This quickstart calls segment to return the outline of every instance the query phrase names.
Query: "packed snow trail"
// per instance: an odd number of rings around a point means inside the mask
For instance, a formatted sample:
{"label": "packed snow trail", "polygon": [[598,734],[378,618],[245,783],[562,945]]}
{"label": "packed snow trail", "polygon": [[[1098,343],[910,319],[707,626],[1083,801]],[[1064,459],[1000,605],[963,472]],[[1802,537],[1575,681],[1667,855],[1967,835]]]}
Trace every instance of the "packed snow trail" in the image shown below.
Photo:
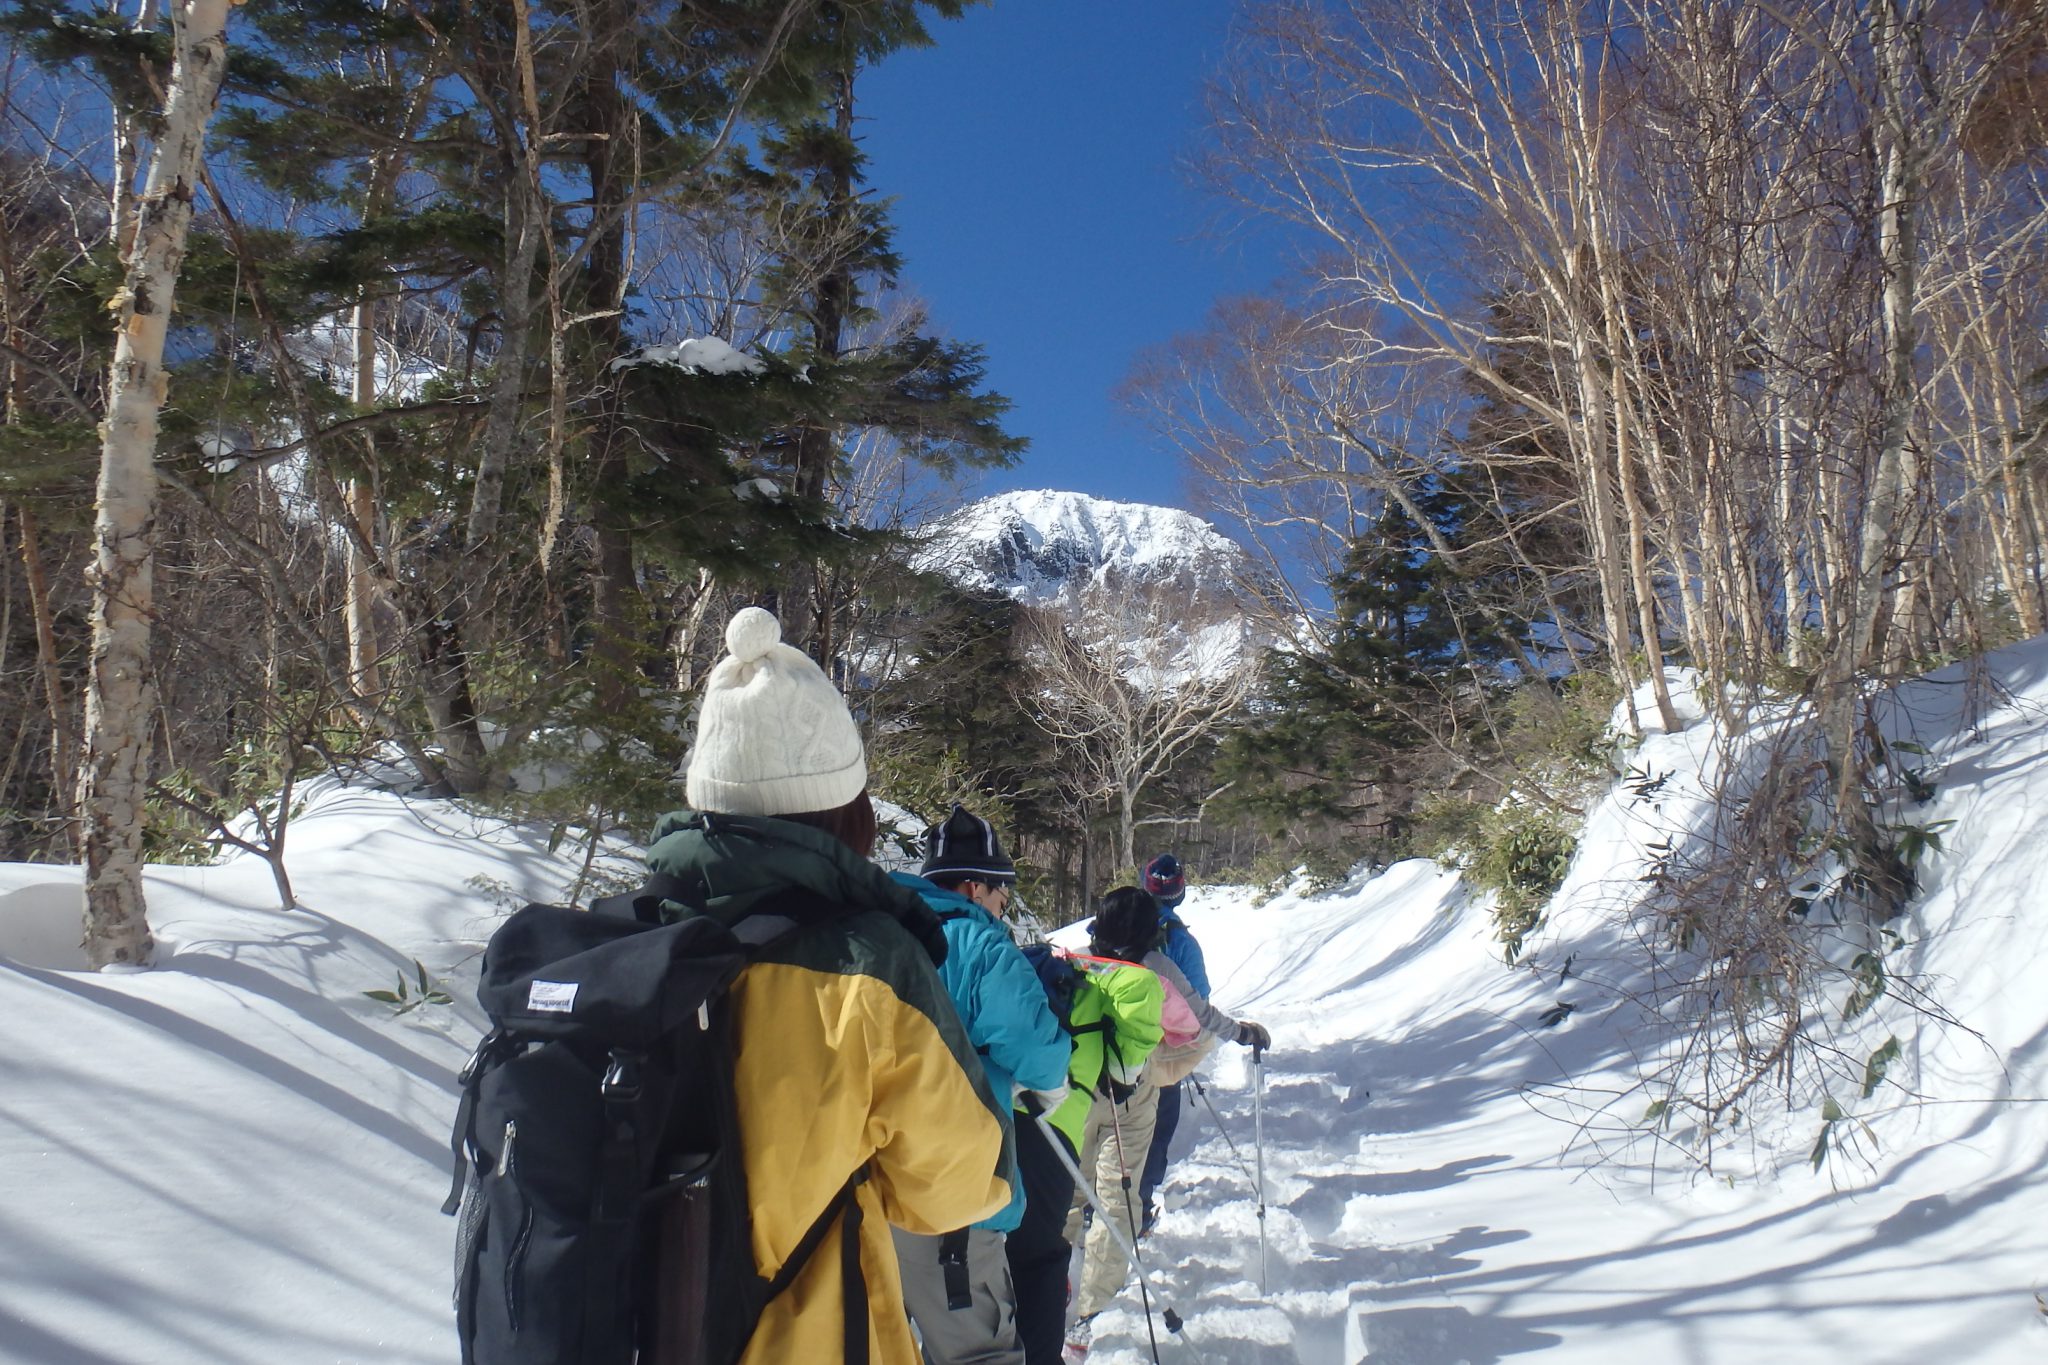
{"label": "packed snow trail", "polygon": [[[1428,864],[1413,862],[1315,901],[1284,897],[1264,907],[1248,906],[1239,889],[1196,889],[1182,910],[1202,940],[1220,1004],[1275,1031],[1275,1049],[1266,1055],[1264,1150],[1268,1291],[1258,1289],[1259,1227],[1254,1179],[1259,1165],[1249,1052],[1226,1044],[1187,1088],[1158,1220],[1143,1247],[1173,1294],[1153,1311],[1172,1306],[1184,1321],[1179,1335],[1160,1331],[1160,1361],[1290,1365],[1360,1359],[1354,1308],[1363,1287],[1398,1275],[1405,1253],[1381,1249],[1362,1220],[1372,1197],[1461,1177],[1458,1170],[1387,1172],[1380,1163],[1370,1129],[1397,1120],[1403,1106],[1383,1093],[1374,1114],[1374,1072],[1386,1073],[1390,1050],[1355,1032],[1352,1014],[1367,1001],[1395,999],[1390,980],[1449,939],[1462,943],[1447,912],[1463,900],[1457,879]],[[1146,1327],[1134,1289],[1097,1319],[1092,1363],[1149,1362]]]}

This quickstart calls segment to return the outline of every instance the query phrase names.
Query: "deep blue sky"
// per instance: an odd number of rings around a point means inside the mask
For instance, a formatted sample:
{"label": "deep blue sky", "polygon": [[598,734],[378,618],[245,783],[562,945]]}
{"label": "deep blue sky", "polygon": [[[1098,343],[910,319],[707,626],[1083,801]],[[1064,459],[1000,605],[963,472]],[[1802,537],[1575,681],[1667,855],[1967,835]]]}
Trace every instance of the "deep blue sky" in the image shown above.
{"label": "deep blue sky", "polygon": [[1185,506],[1186,476],[1177,458],[1110,398],[1139,350],[1198,326],[1215,297],[1260,288],[1275,271],[1272,263],[1216,238],[1214,205],[1177,168],[1202,135],[1201,84],[1221,56],[1233,0],[998,0],[957,22],[934,24],[937,47],[894,54],[863,77],[858,96],[870,186],[896,201],[893,214],[906,287],[927,300],[938,332],[986,346],[991,386],[1014,400],[1008,428],[1033,443],[1018,466],[982,477],[974,492],[1051,487],[1125,500]]}

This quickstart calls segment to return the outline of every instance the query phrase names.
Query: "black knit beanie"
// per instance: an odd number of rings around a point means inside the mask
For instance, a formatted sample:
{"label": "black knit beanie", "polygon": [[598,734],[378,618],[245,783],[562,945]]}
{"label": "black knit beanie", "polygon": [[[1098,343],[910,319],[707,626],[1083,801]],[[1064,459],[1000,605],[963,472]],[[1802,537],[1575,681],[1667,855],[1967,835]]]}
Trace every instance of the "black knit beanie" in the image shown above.
{"label": "black knit beanie", "polygon": [[1017,874],[1014,863],[1004,852],[992,825],[955,803],[947,819],[929,830],[926,837],[926,856],[920,870],[923,877],[948,880],[972,880],[991,885],[1005,885],[1015,882]]}

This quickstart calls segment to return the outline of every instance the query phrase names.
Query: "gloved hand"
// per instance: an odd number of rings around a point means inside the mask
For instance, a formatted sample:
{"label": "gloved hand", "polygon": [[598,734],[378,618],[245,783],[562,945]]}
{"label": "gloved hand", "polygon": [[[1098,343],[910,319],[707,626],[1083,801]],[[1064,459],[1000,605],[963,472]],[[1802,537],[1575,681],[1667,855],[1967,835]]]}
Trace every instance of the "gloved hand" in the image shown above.
{"label": "gloved hand", "polygon": [[1055,1088],[1043,1090],[1027,1090],[1023,1092],[1027,1106],[1035,1105],[1034,1113],[1050,1114],[1057,1110],[1068,1097],[1069,1089],[1067,1085],[1063,1084]]}
{"label": "gloved hand", "polygon": [[1271,1045],[1271,1035],[1265,1027],[1257,1023],[1249,1021],[1240,1021],[1235,1041],[1241,1045],[1252,1047],[1256,1051],[1270,1050]]}
{"label": "gloved hand", "polygon": [[1115,1079],[1105,1070],[1101,1079],[1101,1090],[1115,1103],[1122,1104],[1127,1102],[1135,1092],[1135,1086],[1123,1083]]}

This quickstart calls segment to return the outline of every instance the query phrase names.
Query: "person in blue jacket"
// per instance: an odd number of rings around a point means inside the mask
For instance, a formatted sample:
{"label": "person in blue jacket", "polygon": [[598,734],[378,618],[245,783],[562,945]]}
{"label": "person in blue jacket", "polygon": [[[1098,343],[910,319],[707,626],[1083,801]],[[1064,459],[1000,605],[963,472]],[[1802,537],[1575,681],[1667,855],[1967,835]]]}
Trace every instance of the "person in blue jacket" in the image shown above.
{"label": "person in blue jacket", "polygon": [[[1039,977],[1002,922],[1016,878],[1015,868],[989,823],[956,804],[946,820],[928,830],[921,877],[899,872],[891,876],[918,893],[940,918],[949,950],[938,971],[999,1099],[1010,1100],[1023,1091],[1035,1092],[1046,1109],[1056,1108],[1065,1096],[1071,1042],[1050,1007]],[[1010,1204],[986,1221],[940,1236],[922,1236],[894,1229],[905,1302],[931,1365],[1025,1365],[1016,1325],[1016,1300],[1004,1236],[1019,1226],[1024,1214],[1024,1185],[1013,1168]]]}
{"label": "person in blue jacket", "polygon": [[[1177,912],[1186,892],[1185,868],[1171,852],[1154,857],[1143,869],[1142,887],[1154,900],[1165,936],[1160,948],[1205,1001],[1210,995],[1210,986],[1200,945]],[[1181,1117],[1183,1081],[1159,1089],[1156,1124],[1140,1183],[1143,1230],[1148,1230],[1158,1213],[1156,1190],[1163,1180],[1168,1163],[1168,1149]]]}

